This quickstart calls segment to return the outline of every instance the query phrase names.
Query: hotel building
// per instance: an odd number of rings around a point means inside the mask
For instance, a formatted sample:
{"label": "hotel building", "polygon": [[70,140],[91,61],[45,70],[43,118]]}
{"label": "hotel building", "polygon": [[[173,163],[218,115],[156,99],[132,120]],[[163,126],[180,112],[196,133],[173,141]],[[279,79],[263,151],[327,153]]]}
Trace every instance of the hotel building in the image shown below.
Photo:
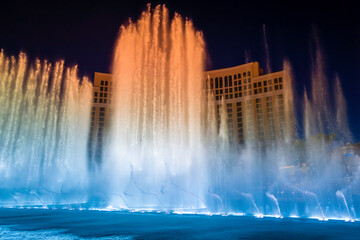
{"label": "hotel building", "polygon": [[[204,74],[204,90],[207,94],[208,100],[213,101],[216,108],[216,115],[219,127],[221,119],[225,119],[228,131],[229,141],[242,144],[248,141],[270,144],[279,143],[283,140],[295,138],[295,133],[294,114],[292,102],[291,79],[285,71],[281,71],[268,74],[263,74],[263,70],[259,67],[258,61],[229,68],[207,71]],[[89,156],[92,161],[97,162],[101,160],[103,142],[109,122],[110,108],[112,93],[112,89],[111,74],[101,73],[96,72],[94,78],[93,99],[93,103],[91,115],[91,125],[89,141]],[[225,112],[225,116],[221,116],[221,112]]]}
{"label": "hotel building", "polygon": [[94,78],[93,95],[93,101],[92,105],[89,142],[88,143],[88,155],[91,162],[97,162],[101,161],[102,150],[104,137],[108,128],[109,124],[111,109],[110,107],[112,95],[112,89],[111,74],[95,72]]}
{"label": "hotel building", "polygon": [[[263,70],[259,67],[258,61],[249,63],[229,68],[218,69],[205,72],[205,79],[204,84],[208,98],[212,99],[215,103],[218,123],[219,127],[221,119],[226,119],[228,131],[229,140],[241,143],[248,141],[252,141],[269,144],[295,138],[295,131],[294,114],[292,102],[292,96],[291,79],[286,71],[281,71],[268,74],[263,74]],[[221,107],[225,108],[225,116],[221,117]]]}

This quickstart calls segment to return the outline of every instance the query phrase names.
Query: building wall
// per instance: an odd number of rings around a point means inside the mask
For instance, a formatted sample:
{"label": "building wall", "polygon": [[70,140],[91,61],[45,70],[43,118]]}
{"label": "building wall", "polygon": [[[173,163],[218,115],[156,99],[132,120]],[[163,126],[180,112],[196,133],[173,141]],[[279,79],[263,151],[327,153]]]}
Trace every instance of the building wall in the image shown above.
{"label": "building wall", "polygon": [[[263,70],[259,66],[259,62],[252,62],[234,67],[208,71],[204,73],[204,89],[207,95],[208,101],[214,101],[218,126],[220,126],[221,117],[226,120],[230,141],[242,143],[246,141],[263,142],[279,142],[279,140],[294,139],[295,135],[294,113],[292,104],[291,79],[287,73],[283,71],[267,74],[263,74]],[[101,73],[96,72],[94,77],[93,100],[93,105],[91,115],[91,125],[89,141],[89,157],[92,162],[96,162],[101,161],[102,150],[105,136],[108,129],[111,111],[110,107],[112,95],[112,89],[111,74]],[[223,111],[225,116],[220,116]]]}
{"label": "building wall", "polygon": [[91,115],[90,135],[89,140],[89,147],[88,145],[89,153],[89,158],[91,162],[95,163],[101,161],[102,150],[103,148],[104,137],[108,129],[110,117],[111,109],[110,107],[112,95],[112,89],[111,74],[95,72],[94,78],[93,97],[93,101]]}
{"label": "building wall", "polygon": [[259,66],[258,61],[230,68],[209,71],[205,72],[205,79],[204,83],[208,100],[212,100],[215,102],[218,124],[220,126],[221,118],[221,108],[222,102],[227,116],[223,116],[227,123],[230,141],[237,141],[240,143],[247,141],[266,142],[268,143],[295,137],[294,113],[292,103],[291,80],[288,74],[284,71],[277,72],[263,75],[263,71]]}

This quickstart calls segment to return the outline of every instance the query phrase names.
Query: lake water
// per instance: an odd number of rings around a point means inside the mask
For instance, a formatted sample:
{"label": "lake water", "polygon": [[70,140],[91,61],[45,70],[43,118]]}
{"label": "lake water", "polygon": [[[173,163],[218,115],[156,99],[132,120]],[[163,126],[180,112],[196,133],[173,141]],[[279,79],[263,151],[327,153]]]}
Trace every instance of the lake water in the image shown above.
{"label": "lake water", "polygon": [[257,218],[249,216],[213,216],[189,214],[142,213],[138,212],[86,210],[9,209],[2,208],[0,212],[0,239],[360,239],[360,222],[348,222],[336,220],[321,221],[314,219],[286,218]]}

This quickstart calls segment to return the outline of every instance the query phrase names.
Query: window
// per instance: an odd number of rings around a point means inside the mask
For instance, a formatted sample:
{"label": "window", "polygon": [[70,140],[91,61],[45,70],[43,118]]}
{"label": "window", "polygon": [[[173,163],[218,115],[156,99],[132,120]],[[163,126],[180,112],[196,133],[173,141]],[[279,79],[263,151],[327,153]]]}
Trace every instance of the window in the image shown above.
{"label": "window", "polygon": [[105,85],[108,86],[108,81],[105,81]]}
{"label": "window", "polygon": [[257,94],[258,93],[256,88],[254,91],[254,94]]}
{"label": "window", "polygon": [[94,96],[97,97],[98,96],[98,92],[94,92]]}
{"label": "window", "polygon": [[279,84],[279,88],[282,89],[283,87],[283,85],[281,84]]}
{"label": "window", "polygon": [[265,93],[269,90],[268,89],[267,87],[264,87],[264,91]]}
{"label": "window", "polygon": [[232,87],[232,76],[230,74],[229,79],[229,87]]}
{"label": "window", "polygon": [[228,93],[228,89],[225,89],[225,93]]}
{"label": "window", "polygon": [[104,112],[100,112],[100,116],[105,116],[105,113]]}
{"label": "window", "polygon": [[247,76],[250,76],[251,74],[249,70],[247,73]]}
{"label": "window", "polygon": [[104,85],[104,81],[102,79],[101,84],[102,85]]}
{"label": "window", "polygon": [[100,121],[99,126],[104,127],[104,123],[102,121],[101,123]]}
{"label": "window", "polygon": [[258,87],[261,87],[262,86],[260,81],[259,83],[258,81]]}
{"label": "window", "polygon": [[267,81],[263,81],[263,86],[267,86]]}
{"label": "window", "polygon": [[257,83],[253,83],[254,88],[257,88]]}
{"label": "window", "polygon": [[104,103],[107,103],[107,99],[104,99]]}
{"label": "window", "polygon": [[96,115],[95,114],[95,112],[92,112],[92,116]]}
{"label": "window", "polygon": [[231,94],[233,89],[231,88],[230,88],[229,91]]}
{"label": "window", "polygon": [[100,111],[105,111],[105,107],[100,107]]}
{"label": "window", "polygon": [[239,96],[240,97],[242,97],[242,93],[240,91]]}
{"label": "window", "polygon": [[213,89],[213,78],[211,78],[210,81],[210,88]]}
{"label": "window", "polygon": [[100,87],[100,91],[103,91],[103,87]]}
{"label": "window", "polygon": [[242,84],[240,79],[239,81],[238,79],[238,85],[241,85]]}
{"label": "window", "polygon": [[237,102],[236,105],[237,106],[241,106],[241,102]]}
{"label": "window", "polygon": [[275,90],[278,90],[278,85],[275,85]]}
{"label": "window", "polygon": [[105,91],[108,91],[108,87],[105,87]]}
{"label": "window", "polygon": [[247,86],[245,84],[244,89],[245,90],[247,90]]}
{"label": "window", "polygon": [[97,103],[97,98],[94,98],[94,103]]}
{"label": "window", "polygon": [[235,93],[235,98],[238,98],[238,93]]}
{"label": "window", "polygon": [[102,103],[102,98],[100,98],[99,101],[99,103]]}
{"label": "window", "polygon": [[234,81],[234,86],[237,86],[237,81]]}
{"label": "window", "polygon": [[248,78],[248,83],[251,83],[251,78]]}
{"label": "window", "polygon": [[237,75],[235,73],[234,75],[234,80],[238,79],[237,78]]}
{"label": "window", "polygon": [[107,93],[104,93],[104,97],[107,97]]}
{"label": "window", "polygon": [[235,87],[234,90],[236,93],[238,88],[236,87]]}
{"label": "window", "polygon": [[228,80],[227,76],[224,77],[225,87],[228,87]]}
{"label": "window", "polygon": [[269,89],[269,91],[272,91],[272,86],[270,86]]}
{"label": "window", "polygon": [[276,84],[278,83],[278,79],[276,77],[274,80],[275,85]]}
{"label": "window", "polygon": [[282,77],[279,77],[279,83],[282,83]]}
{"label": "window", "polygon": [[219,87],[218,82],[218,78],[216,76],[215,81],[215,88],[218,88]]}
{"label": "window", "polygon": [[240,86],[238,87],[239,91],[242,91],[242,87]]}
{"label": "window", "polygon": [[239,80],[241,78],[241,74],[239,72],[238,77]]}
{"label": "window", "polygon": [[100,96],[101,97],[103,97],[103,93],[101,91]]}
{"label": "window", "polygon": [[219,77],[219,83],[221,89],[223,86],[223,84],[222,77]]}
{"label": "window", "polygon": [[256,100],[256,103],[260,103],[261,101],[260,97],[259,99],[258,97]]}
{"label": "window", "polygon": [[246,72],[243,72],[243,77],[246,77]]}
{"label": "window", "polygon": [[268,81],[269,86],[271,83],[272,85],[272,80],[271,79],[269,80]]}
{"label": "window", "polygon": [[258,89],[259,94],[263,93],[262,92],[262,88]]}

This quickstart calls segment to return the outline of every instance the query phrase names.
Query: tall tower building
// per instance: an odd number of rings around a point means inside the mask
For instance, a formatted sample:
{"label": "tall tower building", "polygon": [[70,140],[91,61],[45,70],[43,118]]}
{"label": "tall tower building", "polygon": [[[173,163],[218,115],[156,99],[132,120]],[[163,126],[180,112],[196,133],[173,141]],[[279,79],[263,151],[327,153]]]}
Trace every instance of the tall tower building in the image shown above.
{"label": "tall tower building", "polygon": [[[263,70],[259,67],[259,62],[253,62],[242,65],[205,72],[205,79],[204,84],[208,98],[215,102],[218,124],[220,126],[221,119],[225,119],[227,124],[229,140],[243,143],[246,141],[253,141],[257,143],[264,143],[269,144],[285,140],[289,140],[295,137],[295,133],[294,114],[292,102],[292,96],[291,79],[286,71],[281,71],[268,74],[263,74]],[[225,112],[225,116],[221,116],[221,112]],[[221,111],[222,106],[227,111]]]}
{"label": "tall tower building", "polygon": [[[207,94],[208,101],[213,101],[217,116],[218,126],[221,124],[221,119],[225,119],[230,142],[237,142],[241,144],[247,142],[251,142],[263,144],[272,144],[293,139],[295,138],[295,132],[294,113],[292,99],[291,79],[286,71],[281,71],[267,74],[263,74],[263,70],[259,66],[258,61],[245,64],[233,67],[214,70],[204,72],[204,90]],[[93,103],[91,115],[91,124],[89,142],[89,158],[92,164],[101,161],[104,139],[108,129],[111,111],[112,85],[111,78],[111,74],[95,72],[93,94]],[[221,113],[226,114],[223,117]]]}
{"label": "tall tower building", "polygon": [[93,101],[91,115],[91,120],[89,141],[88,148],[88,156],[91,162],[91,166],[95,166],[101,159],[103,147],[103,140],[109,125],[110,115],[111,111],[112,87],[111,74],[95,72],[94,78],[93,97]]}

